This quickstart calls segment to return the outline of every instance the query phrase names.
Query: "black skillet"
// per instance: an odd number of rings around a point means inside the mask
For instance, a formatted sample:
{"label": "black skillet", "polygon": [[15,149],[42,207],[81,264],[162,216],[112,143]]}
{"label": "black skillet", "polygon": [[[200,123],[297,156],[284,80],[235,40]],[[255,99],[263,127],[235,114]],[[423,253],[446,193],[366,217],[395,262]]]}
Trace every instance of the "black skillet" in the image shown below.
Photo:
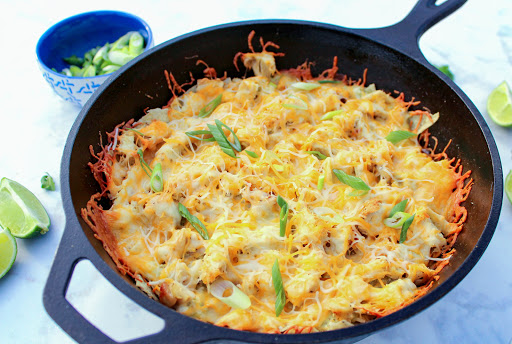
{"label": "black skillet", "polygon": [[[190,343],[207,342],[292,343],[355,342],[379,330],[409,318],[437,301],[459,283],[478,261],[490,241],[498,222],[502,201],[503,186],[501,166],[497,148],[487,125],[475,106],[455,84],[426,61],[418,47],[419,37],[430,27],[460,7],[467,0],[449,0],[437,7],[434,0],[420,0],[410,13],[400,22],[392,26],[376,29],[348,29],[320,23],[289,20],[261,20],[227,24],[201,30],[173,39],[150,50],[124,67],[98,90],[83,108],[71,130],[65,147],[61,168],[62,197],[67,219],[66,227],[43,294],[44,305],[51,317],[75,340],[86,343],[114,342],[80,315],[64,297],[74,268],[78,260],[87,259],[117,288],[144,308],[165,320],[165,328],[157,334],[133,340],[128,343]],[[449,139],[454,139],[447,152],[449,156],[461,158],[466,170],[471,170],[475,183],[469,199],[465,203],[469,216],[455,247],[457,251],[430,292],[412,304],[388,316],[349,328],[320,333],[293,335],[280,335],[245,332],[222,328],[187,317],[151,299],[135,287],[132,280],[120,274],[100,243],[80,217],[80,210],[98,188],[87,165],[90,160],[89,145],[98,146],[98,132],[112,131],[117,123],[143,116],[143,109],[164,106],[171,96],[163,71],[170,70],[180,84],[189,80],[188,71],[192,71],[197,79],[203,75],[201,66],[196,66],[197,59],[202,59],[221,73],[226,70],[229,76],[243,76],[235,70],[232,61],[236,52],[247,52],[247,36],[251,30],[256,30],[256,35],[279,44],[286,55],[277,59],[279,69],[295,67],[307,60],[316,62],[313,72],[317,73],[331,66],[333,57],[338,55],[340,71],[356,79],[362,76],[364,69],[368,67],[368,82],[388,92],[400,89],[409,99],[413,96],[422,101],[422,105],[441,113],[441,120],[430,129],[440,142],[440,147],[444,147]]]}

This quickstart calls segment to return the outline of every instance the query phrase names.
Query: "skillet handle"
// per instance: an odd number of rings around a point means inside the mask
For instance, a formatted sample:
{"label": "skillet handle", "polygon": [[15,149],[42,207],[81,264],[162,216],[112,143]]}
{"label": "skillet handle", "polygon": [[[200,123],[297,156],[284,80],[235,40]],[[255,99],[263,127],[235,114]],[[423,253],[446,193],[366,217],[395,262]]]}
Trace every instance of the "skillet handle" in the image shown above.
{"label": "skillet handle", "polygon": [[374,29],[359,29],[354,31],[404,53],[418,60],[427,62],[419,48],[418,42],[423,33],[431,27],[461,7],[468,0],[448,0],[439,6],[435,4],[436,0],[419,0],[414,7],[403,20],[393,25],[386,27]]}
{"label": "skillet handle", "polygon": [[74,339],[80,343],[92,341],[99,343],[117,343],[95,327],[78,312],[69,302],[66,298],[66,293],[74,270],[77,263],[84,259],[87,259],[87,253],[82,251],[79,245],[73,245],[77,242],[75,237],[77,233],[66,227],[48,277],[43,294],[43,303],[48,313],[60,327]]}

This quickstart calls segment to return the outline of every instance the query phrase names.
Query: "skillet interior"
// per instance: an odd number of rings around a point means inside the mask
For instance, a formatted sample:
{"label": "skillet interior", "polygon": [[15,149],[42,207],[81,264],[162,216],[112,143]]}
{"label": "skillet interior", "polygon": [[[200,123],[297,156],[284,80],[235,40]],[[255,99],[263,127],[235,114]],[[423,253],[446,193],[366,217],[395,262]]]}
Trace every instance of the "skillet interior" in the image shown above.
{"label": "skillet interior", "polygon": [[[258,22],[226,25],[216,29],[208,29],[172,40],[153,49],[126,67],[95,94],[82,111],[75,127],[79,125],[70,155],[64,157],[64,162],[69,161],[69,184],[73,208],[84,232],[100,257],[116,271],[114,264],[92,232],[80,217],[80,209],[84,207],[91,195],[99,190],[86,163],[90,162],[89,144],[98,149],[98,132],[102,133],[106,143],[105,131],[112,131],[116,124],[133,118],[138,119],[143,115],[143,109],[164,106],[171,96],[163,70],[171,71],[179,83],[188,82],[190,70],[196,79],[202,77],[204,66],[196,66],[197,59],[201,59],[216,69],[220,76],[225,70],[229,76],[243,76],[243,72],[237,72],[232,61],[236,52],[247,52],[247,36],[254,28],[257,37],[261,36],[280,45],[286,56],[276,58],[278,69],[295,67],[307,60],[314,61],[313,76],[331,66],[333,56],[338,56],[339,71],[353,78],[359,78],[363,75],[364,69],[368,68],[367,84],[375,83],[378,88],[390,92],[397,90],[405,93],[407,100],[414,96],[422,105],[441,114],[440,120],[430,130],[439,140],[439,147],[443,147],[452,139],[447,155],[461,159],[465,170],[471,170],[475,184],[466,205],[469,215],[463,231],[454,247],[457,251],[450,263],[442,272],[431,293],[459,269],[474,248],[486,227],[493,204],[493,189],[494,185],[493,162],[486,139],[472,111],[478,112],[472,104],[469,108],[450,86],[426,67],[410,58],[390,48],[334,26],[310,23],[285,21]],[[457,278],[448,285],[447,290],[437,295],[442,296],[461,279]],[[478,260],[479,255],[462,274],[462,278]],[[427,306],[436,300],[430,300],[414,313]],[[253,43],[256,50],[261,49],[255,39]]]}

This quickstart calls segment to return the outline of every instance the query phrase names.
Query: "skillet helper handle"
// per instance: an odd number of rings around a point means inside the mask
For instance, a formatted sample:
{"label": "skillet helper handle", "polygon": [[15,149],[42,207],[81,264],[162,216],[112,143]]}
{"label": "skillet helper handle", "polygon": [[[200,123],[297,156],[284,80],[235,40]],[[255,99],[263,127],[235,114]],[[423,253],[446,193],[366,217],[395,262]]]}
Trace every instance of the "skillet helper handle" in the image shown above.
{"label": "skillet helper handle", "polygon": [[414,7],[403,20],[393,25],[386,27],[374,29],[367,29],[357,30],[369,38],[373,39],[404,53],[418,60],[426,61],[419,47],[418,42],[423,33],[431,27],[461,7],[468,0],[448,0],[440,5],[436,5],[436,0],[419,0]]}
{"label": "skillet helper handle", "polygon": [[116,343],[94,326],[77,311],[69,302],[66,298],[66,293],[74,270],[77,263],[87,257],[86,253],[80,250],[80,245],[73,245],[77,242],[76,237],[77,232],[65,227],[65,230],[48,277],[43,294],[43,303],[48,313],[61,328],[79,343],[87,342],[108,343]]}

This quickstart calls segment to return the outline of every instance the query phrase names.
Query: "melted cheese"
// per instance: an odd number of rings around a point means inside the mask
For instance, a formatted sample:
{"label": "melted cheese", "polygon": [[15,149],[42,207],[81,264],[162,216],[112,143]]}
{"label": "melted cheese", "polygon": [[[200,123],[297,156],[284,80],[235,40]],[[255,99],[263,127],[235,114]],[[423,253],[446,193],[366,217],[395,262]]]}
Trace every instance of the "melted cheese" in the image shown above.
{"label": "melted cheese", "polygon": [[[345,327],[371,319],[371,315],[396,309],[413,299],[422,281],[435,273],[429,266],[431,250],[440,251],[454,227],[450,225],[456,176],[446,160],[436,161],[424,153],[416,140],[412,139],[393,145],[384,138],[393,130],[410,130],[408,105],[375,88],[341,83],[325,83],[308,92],[291,86],[300,80],[292,74],[280,72],[278,81],[269,78],[277,72],[272,55],[253,56],[244,63],[254,68],[256,76],[244,79],[202,80],[164,109],[149,110],[135,125],[138,132],[127,130],[120,133],[108,188],[113,204],[107,211],[109,226],[116,239],[123,262],[135,273],[147,280],[157,295],[165,291],[175,309],[187,315],[222,326],[261,332],[283,332],[295,326],[310,326],[315,332]],[[256,159],[241,151],[236,159],[224,154],[217,143],[201,141],[188,137],[185,132],[206,129],[217,118],[235,131],[243,147],[258,154]],[[209,294],[209,284],[220,278],[232,281],[251,298],[251,306],[244,310],[230,308]],[[383,225],[393,205],[408,198],[407,212],[417,214],[404,243],[399,245],[400,230]],[[274,308],[276,296],[272,284],[271,267],[277,257],[280,263],[287,303],[282,314],[276,318]],[[154,192],[136,154],[143,149],[145,161],[153,168],[157,162],[162,164],[164,184],[162,192]],[[351,187],[340,182],[331,172],[335,168],[360,178],[372,188],[366,195],[353,196]],[[205,225],[211,238],[205,241],[178,212],[178,201]],[[278,194],[288,201],[289,217],[285,238],[279,235],[279,207],[275,201]],[[223,101],[208,118],[196,116],[205,105],[221,93]],[[342,110],[340,114],[329,120],[320,119],[327,111]],[[328,157],[323,161],[305,151],[319,151]],[[316,189],[319,176],[326,177],[323,190]],[[282,105],[292,104],[307,104],[307,110]]]}

